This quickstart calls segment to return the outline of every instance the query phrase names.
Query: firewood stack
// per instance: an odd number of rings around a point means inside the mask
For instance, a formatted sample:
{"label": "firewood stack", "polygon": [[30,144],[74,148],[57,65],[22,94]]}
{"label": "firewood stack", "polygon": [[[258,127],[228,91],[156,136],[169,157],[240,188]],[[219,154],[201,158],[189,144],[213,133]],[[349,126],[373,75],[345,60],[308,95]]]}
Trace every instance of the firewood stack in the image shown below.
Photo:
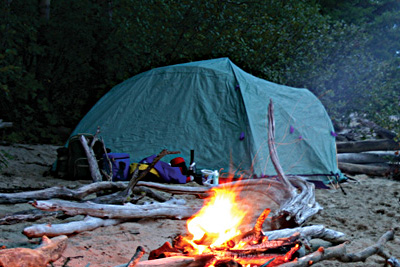
{"label": "firewood stack", "polygon": [[397,134],[384,128],[365,118],[356,114],[350,114],[348,125],[341,125],[337,122],[335,126],[337,133],[337,143],[338,161],[339,169],[346,174],[365,174],[371,176],[387,177],[396,178],[400,178],[400,157],[399,153],[400,149],[400,143],[397,139]]}

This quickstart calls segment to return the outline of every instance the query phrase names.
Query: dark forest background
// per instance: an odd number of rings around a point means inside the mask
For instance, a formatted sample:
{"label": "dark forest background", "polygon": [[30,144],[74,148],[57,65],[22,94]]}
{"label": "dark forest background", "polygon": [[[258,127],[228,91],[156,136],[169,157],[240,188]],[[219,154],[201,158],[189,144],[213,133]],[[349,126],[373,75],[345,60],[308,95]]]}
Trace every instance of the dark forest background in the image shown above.
{"label": "dark forest background", "polygon": [[0,119],[14,123],[13,128],[4,130],[1,139],[12,142],[64,144],[65,139],[86,112],[106,93],[115,85],[130,77],[152,68],[191,61],[223,57],[228,57],[239,67],[252,74],[270,81],[291,86],[308,88],[323,102],[333,120],[345,119],[349,112],[363,113],[383,127],[400,132],[399,122],[388,120],[389,115],[400,115],[400,1],[396,0],[248,0],[134,0],[80,0],[36,1],[2,0],[0,14]]}

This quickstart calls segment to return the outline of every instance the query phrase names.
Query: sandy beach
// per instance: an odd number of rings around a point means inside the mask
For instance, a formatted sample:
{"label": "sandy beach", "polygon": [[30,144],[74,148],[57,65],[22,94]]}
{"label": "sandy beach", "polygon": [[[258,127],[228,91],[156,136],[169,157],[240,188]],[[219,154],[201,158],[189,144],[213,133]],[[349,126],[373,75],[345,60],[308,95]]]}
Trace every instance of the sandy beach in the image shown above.
{"label": "sandy beach", "polygon": [[[329,228],[346,234],[346,239],[350,241],[348,245],[348,252],[356,252],[377,242],[384,233],[391,229],[396,231],[394,240],[388,242],[385,246],[385,251],[396,258],[400,258],[400,182],[381,177],[369,177],[364,175],[352,176],[352,180],[342,184],[345,194],[339,189],[324,189],[316,190],[316,199],[324,209],[305,225],[314,225],[321,224]],[[60,259],[55,262],[52,266],[86,267],[117,266],[128,262],[138,246],[143,246],[146,252],[142,260],[147,260],[149,252],[159,247],[167,241],[171,242],[176,235],[187,233],[185,220],[157,219],[143,219],[132,222],[126,222],[118,225],[98,228],[94,230],[69,236],[67,248]],[[6,193],[42,189],[58,185],[62,185],[71,188],[77,188],[91,182],[87,180],[71,181],[43,175],[49,168],[56,158],[56,146],[46,145],[0,145],[0,151],[6,152],[9,164],[0,171],[0,193]],[[21,233],[24,228],[34,224],[49,223],[55,224],[82,219],[83,215],[63,220],[52,218],[45,218],[35,222],[25,222],[9,225],[0,225],[0,246],[13,247],[28,247],[33,248],[40,244],[40,238],[29,239]],[[317,266],[384,266],[384,260],[378,256],[370,256],[366,262],[350,263],[342,263],[338,261],[325,261],[314,265]],[[29,203],[0,205],[0,218],[14,212],[34,209]],[[184,198],[186,203],[200,205],[204,201],[193,196],[181,195],[176,195],[175,198]],[[257,200],[257,205],[261,210],[268,207],[270,202]],[[268,230],[267,222],[264,230]]]}

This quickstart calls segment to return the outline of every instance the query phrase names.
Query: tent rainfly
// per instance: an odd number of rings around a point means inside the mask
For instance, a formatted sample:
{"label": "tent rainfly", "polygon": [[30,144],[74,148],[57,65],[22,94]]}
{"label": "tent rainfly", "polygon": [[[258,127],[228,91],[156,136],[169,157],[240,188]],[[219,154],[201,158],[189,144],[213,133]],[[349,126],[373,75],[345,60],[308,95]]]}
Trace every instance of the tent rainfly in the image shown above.
{"label": "tent rainfly", "polygon": [[[337,165],[335,137],[332,123],[322,103],[309,90],[290,87],[273,83],[256,77],[242,70],[227,58],[220,58],[157,68],[137,75],[114,87],[98,101],[79,123],[72,134],[85,133],[95,133],[98,125],[106,145],[114,152],[130,153],[131,162],[137,162],[166,148],[171,151],[181,151],[180,155],[189,163],[190,151],[194,150],[197,169],[203,168],[259,175],[276,175],[268,151],[267,134],[267,119],[268,104],[271,98],[275,107],[274,115],[276,123],[275,136],[278,154],[282,167],[286,174],[312,176],[317,180],[328,182],[332,173],[340,174]],[[173,157],[162,159],[168,161]]]}

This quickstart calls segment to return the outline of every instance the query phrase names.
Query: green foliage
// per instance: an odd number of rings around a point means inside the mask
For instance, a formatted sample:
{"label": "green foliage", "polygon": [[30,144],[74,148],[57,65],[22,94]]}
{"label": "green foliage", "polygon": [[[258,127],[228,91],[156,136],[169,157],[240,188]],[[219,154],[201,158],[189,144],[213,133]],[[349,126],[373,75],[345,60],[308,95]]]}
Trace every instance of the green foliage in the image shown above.
{"label": "green foliage", "polygon": [[[332,116],[340,116],[350,111],[366,112],[385,123],[387,116],[399,114],[399,107],[394,100],[399,94],[399,72],[396,51],[400,49],[400,35],[397,11],[400,4],[394,0],[376,1],[340,1],[322,0],[318,1],[296,0],[284,1],[210,0],[206,1],[184,0],[180,1],[164,0],[135,1],[127,0],[100,1],[83,0],[79,1],[52,1],[49,21],[41,18],[36,1],[4,1],[0,10],[0,112],[5,120],[14,122],[15,127],[7,139],[16,142],[37,142],[62,143],[67,139],[59,133],[63,129],[72,129],[93,104],[113,86],[134,75],[155,67],[191,61],[221,57],[228,57],[239,66],[252,74],[275,82],[293,86],[310,88],[323,102]],[[376,110],[380,111],[382,118],[377,118]],[[395,130],[397,125],[387,125]]]}

